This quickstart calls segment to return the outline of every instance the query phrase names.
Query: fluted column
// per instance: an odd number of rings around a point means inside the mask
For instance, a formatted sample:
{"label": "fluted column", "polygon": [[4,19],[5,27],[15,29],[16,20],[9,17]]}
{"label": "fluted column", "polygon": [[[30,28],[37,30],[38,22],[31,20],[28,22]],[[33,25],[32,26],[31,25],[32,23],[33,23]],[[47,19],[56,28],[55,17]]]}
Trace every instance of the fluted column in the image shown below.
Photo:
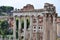
{"label": "fluted column", "polygon": [[56,18],[57,17],[53,16],[53,40],[57,40],[57,29],[56,20],[55,22]]}
{"label": "fluted column", "polygon": [[19,20],[18,24],[19,22],[18,31],[18,40],[21,40],[21,19],[20,21],[21,17],[19,15],[18,20]]}
{"label": "fluted column", "polygon": [[46,14],[44,14],[43,19],[43,40],[47,40],[47,35],[46,24]]}
{"label": "fluted column", "polygon": [[53,40],[53,17],[51,13],[49,20],[49,24],[50,34],[50,40]]}
{"label": "fluted column", "polygon": [[26,33],[26,28],[27,27],[26,23],[27,25],[26,20],[26,16],[24,16],[24,40],[26,40],[26,36],[27,38]]}
{"label": "fluted column", "polygon": [[13,32],[13,40],[16,40],[16,17],[14,17],[14,21]]}
{"label": "fluted column", "polygon": [[39,36],[38,33],[39,35],[38,23],[38,17],[36,15],[36,25],[37,23],[36,28],[36,40],[39,40]]}
{"label": "fluted column", "polygon": [[50,40],[53,40],[53,30],[50,30]]}
{"label": "fluted column", "polygon": [[33,40],[32,37],[33,31],[32,20],[32,16],[30,16],[30,39],[28,40]]}

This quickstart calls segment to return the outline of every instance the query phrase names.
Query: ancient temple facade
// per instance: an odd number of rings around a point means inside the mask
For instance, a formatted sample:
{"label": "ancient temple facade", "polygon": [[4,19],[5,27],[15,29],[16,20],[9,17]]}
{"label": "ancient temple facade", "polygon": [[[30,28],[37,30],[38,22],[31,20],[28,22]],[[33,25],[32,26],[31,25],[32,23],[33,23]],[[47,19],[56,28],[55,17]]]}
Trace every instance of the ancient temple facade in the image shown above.
{"label": "ancient temple facade", "polygon": [[[22,40],[21,36],[22,37],[23,35],[23,40],[56,40],[57,38],[57,15],[55,6],[52,4],[46,3],[45,2],[44,7],[43,9],[34,9],[34,6],[30,4],[29,4],[25,6],[21,9],[14,11],[13,10],[14,23],[13,32],[14,38],[16,38],[16,22],[15,21],[17,16],[19,19],[19,23],[18,32],[19,36],[18,34],[19,40]],[[24,21],[24,28],[22,34],[21,31],[21,19],[23,19]],[[28,30],[27,27],[27,23],[26,25],[27,21],[26,20],[29,19],[30,23]],[[14,40],[15,40],[16,39],[14,39]]]}
{"label": "ancient temple facade", "polygon": [[[33,5],[29,4],[28,4],[21,9],[15,10],[13,12],[13,16],[8,16],[5,18],[6,20],[6,18],[10,20],[8,21],[10,25],[10,26],[13,30],[13,40],[16,40],[16,28],[17,30],[16,23],[16,19],[18,19],[18,40],[56,40],[57,39],[57,35],[59,35],[60,33],[59,29],[60,27],[59,28],[60,22],[60,17],[58,17],[56,11],[56,7],[52,4],[46,3],[45,2],[44,7],[43,9],[35,9]],[[23,27],[25,28],[22,28],[22,24],[21,26],[23,20],[24,24]],[[27,21],[29,21],[29,24],[27,24]],[[2,17],[0,17],[1,20]],[[3,18],[4,20],[4,16]],[[28,25],[30,26],[27,26]]]}

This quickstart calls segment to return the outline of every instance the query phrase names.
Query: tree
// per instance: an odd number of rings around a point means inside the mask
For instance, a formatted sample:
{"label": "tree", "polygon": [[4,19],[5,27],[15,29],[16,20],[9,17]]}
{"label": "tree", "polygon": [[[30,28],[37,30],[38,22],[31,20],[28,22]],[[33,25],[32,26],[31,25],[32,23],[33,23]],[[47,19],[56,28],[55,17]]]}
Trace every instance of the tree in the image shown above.
{"label": "tree", "polygon": [[[4,15],[2,16],[8,15],[12,15],[12,12],[11,12],[14,8],[15,7],[7,6],[0,6],[0,16]],[[3,13],[4,12],[6,13]]]}
{"label": "tree", "polygon": [[7,21],[3,21],[2,23],[1,21],[1,28],[2,32],[1,33],[2,35],[6,35],[8,28],[9,25]]}
{"label": "tree", "polygon": [[0,20],[1,23],[0,28],[0,33],[3,37],[3,40],[4,40],[4,36],[5,38],[7,34],[6,35],[8,28],[9,24],[8,23],[6,20],[1,22]]}
{"label": "tree", "polygon": [[10,6],[1,6],[0,9],[0,11],[5,12],[11,12],[14,8]]}

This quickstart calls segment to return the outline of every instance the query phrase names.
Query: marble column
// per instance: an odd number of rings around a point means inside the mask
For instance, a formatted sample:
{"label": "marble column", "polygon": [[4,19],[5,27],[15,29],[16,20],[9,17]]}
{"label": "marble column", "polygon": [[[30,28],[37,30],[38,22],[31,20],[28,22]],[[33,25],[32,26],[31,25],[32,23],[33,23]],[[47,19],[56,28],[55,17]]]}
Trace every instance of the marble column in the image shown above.
{"label": "marble column", "polygon": [[18,40],[21,40],[21,19],[20,21],[21,17],[19,15],[18,19],[19,21],[18,32]]}
{"label": "marble column", "polygon": [[50,40],[53,40],[53,18],[51,13],[49,20],[49,26],[50,36]]}
{"label": "marble column", "polygon": [[38,23],[38,16],[36,16],[36,25],[37,23],[36,28],[36,40],[39,40],[39,34]]}
{"label": "marble column", "polygon": [[26,16],[24,16],[24,40],[26,40],[26,29],[27,25],[26,20]]}
{"label": "marble column", "polygon": [[53,30],[50,30],[50,40],[53,40]]}
{"label": "marble column", "polygon": [[33,32],[33,28],[32,21],[32,16],[30,16],[30,39],[28,40],[33,40],[33,36],[32,38],[33,34],[32,36]]}
{"label": "marble column", "polygon": [[16,40],[16,17],[14,17],[14,21],[13,32],[13,40]]}
{"label": "marble column", "polygon": [[43,40],[47,40],[47,31],[46,28],[47,30],[46,25],[46,14],[44,14],[43,17]]}
{"label": "marble column", "polygon": [[57,19],[55,18],[57,17],[53,16],[53,40],[57,40],[57,25],[55,20]]}

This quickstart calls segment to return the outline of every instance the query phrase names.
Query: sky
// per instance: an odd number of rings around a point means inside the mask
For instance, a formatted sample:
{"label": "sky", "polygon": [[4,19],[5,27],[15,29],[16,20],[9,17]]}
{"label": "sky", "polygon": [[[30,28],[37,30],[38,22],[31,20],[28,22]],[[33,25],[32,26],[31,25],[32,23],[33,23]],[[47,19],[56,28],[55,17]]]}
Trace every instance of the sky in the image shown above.
{"label": "sky", "polygon": [[60,7],[59,9],[60,5],[60,0],[0,0],[0,6],[12,6],[12,7],[20,9],[24,7],[22,6],[28,5],[26,4],[30,4],[34,5],[35,10],[36,9],[39,9],[44,7],[44,3],[49,3],[54,4],[55,7],[56,5],[56,11],[58,14],[59,17],[60,15]]}

